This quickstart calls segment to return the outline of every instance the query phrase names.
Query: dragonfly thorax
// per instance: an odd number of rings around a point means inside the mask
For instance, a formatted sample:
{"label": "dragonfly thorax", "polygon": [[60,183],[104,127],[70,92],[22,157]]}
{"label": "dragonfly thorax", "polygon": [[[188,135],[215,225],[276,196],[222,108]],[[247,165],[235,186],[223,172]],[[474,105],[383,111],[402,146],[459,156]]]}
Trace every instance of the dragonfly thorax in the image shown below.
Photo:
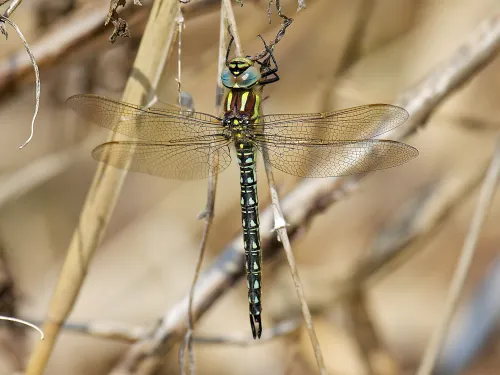
{"label": "dragonfly thorax", "polygon": [[256,119],[259,114],[260,100],[260,95],[253,90],[239,89],[230,89],[227,94],[224,103],[224,119],[235,119],[241,122],[248,121],[250,122]]}
{"label": "dragonfly thorax", "polygon": [[227,116],[224,120],[224,125],[231,135],[231,138],[236,141],[243,142],[247,142],[251,141],[253,137],[252,130],[252,121],[246,116],[237,116],[239,117],[231,116]]}

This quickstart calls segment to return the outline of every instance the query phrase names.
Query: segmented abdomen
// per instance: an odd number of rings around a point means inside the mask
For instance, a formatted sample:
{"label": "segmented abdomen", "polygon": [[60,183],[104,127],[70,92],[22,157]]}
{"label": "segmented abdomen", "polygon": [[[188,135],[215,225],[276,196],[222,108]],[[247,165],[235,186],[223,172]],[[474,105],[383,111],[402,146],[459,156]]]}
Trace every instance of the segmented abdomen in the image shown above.
{"label": "segmented abdomen", "polygon": [[250,316],[251,325],[254,338],[260,337],[262,328],[260,316],[262,311],[261,304],[261,268],[262,260],[260,243],[257,190],[256,181],[255,149],[251,143],[238,143],[236,145],[238,161],[240,168],[241,204],[244,247],[246,258],[246,267]]}

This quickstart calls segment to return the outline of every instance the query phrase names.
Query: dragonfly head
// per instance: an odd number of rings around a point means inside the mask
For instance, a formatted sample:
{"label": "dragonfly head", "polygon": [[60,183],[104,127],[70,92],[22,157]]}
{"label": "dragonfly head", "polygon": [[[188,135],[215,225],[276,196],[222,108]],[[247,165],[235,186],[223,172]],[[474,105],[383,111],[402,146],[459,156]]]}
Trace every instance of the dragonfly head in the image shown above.
{"label": "dragonfly head", "polygon": [[259,69],[256,68],[253,61],[247,58],[237,57],[231,60],[221,74],[221,79],[224,86],[228,88],[237,88],[248,89],[254,86],[260,81],[261,77]]}

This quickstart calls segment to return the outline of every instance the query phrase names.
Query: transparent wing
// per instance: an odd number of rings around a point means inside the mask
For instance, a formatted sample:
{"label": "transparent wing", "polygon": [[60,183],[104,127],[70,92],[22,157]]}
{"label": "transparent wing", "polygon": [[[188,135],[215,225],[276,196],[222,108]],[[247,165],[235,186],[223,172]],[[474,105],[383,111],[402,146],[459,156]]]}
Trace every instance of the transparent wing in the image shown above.
{"label": "transparent wing", "polygon": [[86,120],[103,127],[134,138],[159,142],[181,142],[189,140],[202,140],[222,133],[221,119],[207,114],[177,109],[159,109],[155,108],[147,109],[130,104],[113,100],[95,95],[82,94],[69,97],[65,103]]}
{"label": "transparent wing", "polygon": [[105,143],[95,148],[92,153],[93,158],[106,163],[120,169],[126,169],[131,171],[144,173],[165,178],[187,180],[207,178],[212,165],[216,165],[215,173],[219,173],[228,167],[231,161],[228,141],[213,143],[171,144],[136,142],[111,142]]}
{"label": "transparent wing", "polygon": [[397,166],[409,161],[418,155],[418,150],[404,143],[386,140],[366,140],[362,141],[346,141],[320,144],[302,143],[292,144],[271,142],[265,143],[255,143],[260,151],[267,151],[267,159],[274,168],[289,174],[302,177],[328,177],[348,175]]}
{"label": "transparent wing", "polygon": [[275,136],[312,142],[317,141],[321,142],[350,141],[371,138],[384,133],[404,123],[408,119],[408,114],[405,109],[387,104],[370,104],[331,112],[307,114],[283,114],[265,115],[258,118],[259,122],[256,126],[256,136],[271,138]]}

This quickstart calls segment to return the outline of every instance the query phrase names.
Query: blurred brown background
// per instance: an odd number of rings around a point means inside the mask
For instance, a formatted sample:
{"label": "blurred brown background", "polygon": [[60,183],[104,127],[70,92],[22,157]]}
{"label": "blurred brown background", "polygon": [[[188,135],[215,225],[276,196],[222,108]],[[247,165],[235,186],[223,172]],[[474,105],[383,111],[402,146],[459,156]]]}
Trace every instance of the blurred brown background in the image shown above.
{"label": "blurred brown background", "polygon": [[[481,178],[492,152],[500,118],[500,59],[496,59],[459,91],[451,95],[418,133],[405,141],[419,149],[419,158],[401,167],[374,173],[362,181],[360,188],[318,217],[293,245],[306,292],[316,313],[315,323],[330,374],[369,374],[341,304],[331,304],[337,282],[351,273],[356,264],[406,230],[405,221],[416,219],[424,234],[414,245],[415,254],[390,274],[367,289],[367,308],[381,343],[403,374],[413,372],[442,310],[447,288],[469,225]],[[89,151],[106,138],[106,131],[80,121],[63,106],[66,97],[86,91],[120,99],[143,29],[140,21],[131,25],[132,38],[112,45],[105,40],[112,30],[109,26],[101,36],[84,38],[79,46],[41,69],[42,99],[33,142],[20,152],[17,148],[27,137],[34,104],[34,84],[29,75],[1,88],[0,115],[1,132],[0,143],[0,244],[4,273],[12,278],[13,289],[6,289],[18,316],[33,320],[43,320],[69,243],[96,166]],[[307,0],[307,9],[295,15],[296,3],[291,0],[281,2],[285,13],[296,20],[275,50],[282,80],[266,88],[266,113],[286,113],[324,111],[373,102],[391,102],[399,92],[413,84],[451,54],[478,23],[500,10],[499,0]],[[205,205],[207,181],[179,182],[130,173],[107,231],[69,322],[107,321],[151,327],[168,308],[188,293],[204,224],[195,218]],[[244,348],[228,346],[195,345],[198,374],[313,374],[317,371],[306,331],[301,330],[298,335]],[[187,14],[183,43],[183,89],[192,94],[198,111],[214,112],[220,10],[215,6]],[[66,331],[59,340],[46,374],[107,374],[128,345]],[[107,7],[107,1],[80,2],[40,0],[22,3],[13,16],[33,48],[47,33],[64,34],[66,20]],[[237,163],[219,176],[214,224],[211,232],[205,265],[209,265],[224,246],[241,231]],[[281,259],[265,265],[263,299],[264,323],[267,328],[280,320],[299,316],[298,303],[286,263]],[[459,333],[466,311],[499,251],[500,198],[496,198],[484,228],[460,310],[451,330]],[[246,284],[240,283],[230,291],[199,321],[196,332],[212,336],[248,331]],[[260,33],[269,41],[280,27],[278,16],[268,25],[266,1],[247,1],[243,8],[234,7],[245,53],[254,54],[261,50]],[[15,328],[9,323],[1,325],[0,374],[11,374],[23,366],[38,335]],[[481,349],[464,370],[466,374],[499,374],[499,342],[492,325]],[[357,57],[342,74],[336,76],[359,13],[372,5]],[[175,102],[176,57],[168,65],[158,94],[161,100]],[[0,64],[17,64],[11,57],[24,49],[12,30],[7,41],[0,39]],[[277,172],[276,179],[283,192],[291,190],[298,179]],[[176,349],[166,358],[163,374],[178,374]],[[261,162],[259,189],[261,208],[270,201]],[[428,218],[439,209],[447,214],[437,224]]]}

